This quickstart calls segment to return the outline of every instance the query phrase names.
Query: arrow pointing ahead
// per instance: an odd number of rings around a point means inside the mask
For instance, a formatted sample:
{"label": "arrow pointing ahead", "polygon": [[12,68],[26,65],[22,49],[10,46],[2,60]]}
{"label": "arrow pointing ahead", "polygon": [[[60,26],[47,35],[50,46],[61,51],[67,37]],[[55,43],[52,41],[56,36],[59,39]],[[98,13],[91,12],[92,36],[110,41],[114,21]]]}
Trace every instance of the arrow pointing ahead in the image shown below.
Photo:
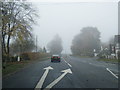
{"label": "arrow pointing ahead", "polygon": [[43,69],[47,69],[46,70],[40,80],[35,88],[42,88],[42,86],[48,73],[50,69],[54,69],[50,66]]}
{"label": "arrow pointing ahead", "polygon": [[72,73],[71,69],[65,69],[67,70],[63,70],[60,72],[65,72],[59,77],[46,87],[47,88],[51,88],[56,84],[68,73],[72,74]]}

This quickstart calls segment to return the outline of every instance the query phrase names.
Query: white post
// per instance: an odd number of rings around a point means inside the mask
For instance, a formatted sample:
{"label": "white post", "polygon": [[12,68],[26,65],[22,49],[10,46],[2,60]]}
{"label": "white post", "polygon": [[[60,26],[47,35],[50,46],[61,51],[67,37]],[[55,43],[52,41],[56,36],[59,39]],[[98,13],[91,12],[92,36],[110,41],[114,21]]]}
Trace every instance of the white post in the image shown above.
{"label": "white post", "polygon": [[96,50],[94,48],[93,53],[94,51],[94,57],[96,57]]}
{"label": "white post", "polygon": [[116,50],[116,56],[115,54],[117,60],[118,58],[118,50]]}
{"label": "white post", "polygon": [[19,62],[20,61],[20,57],[19,55],[17,61]]}

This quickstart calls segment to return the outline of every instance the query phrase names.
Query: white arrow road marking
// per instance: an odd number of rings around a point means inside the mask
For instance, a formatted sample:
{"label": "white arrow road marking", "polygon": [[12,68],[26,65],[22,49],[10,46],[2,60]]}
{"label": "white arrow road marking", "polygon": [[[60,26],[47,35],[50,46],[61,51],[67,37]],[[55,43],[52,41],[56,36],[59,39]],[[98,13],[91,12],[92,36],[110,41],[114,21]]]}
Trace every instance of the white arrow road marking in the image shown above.
{"label": "white arrow road marking", "polygon": [[108,69],[110,68],[106,68],[107,70],[108,71],[115,77],[118,79],[118,78],[113,72]]}
{"label": "white arrow road marking", "polygon": [[72,74],[72,73],[71,69],[67,69],[60,72],[65,72],[59,77],[46,87],[47,88],[51,88],[56,84],[68,73]]}
{"label": "white arrow road marking", "polygon": [[54,69],[50,66],[43,69],[47,69],[46,70],[40,80],[35,88],[42,88],[42,86],[48,73],[50,69]]}

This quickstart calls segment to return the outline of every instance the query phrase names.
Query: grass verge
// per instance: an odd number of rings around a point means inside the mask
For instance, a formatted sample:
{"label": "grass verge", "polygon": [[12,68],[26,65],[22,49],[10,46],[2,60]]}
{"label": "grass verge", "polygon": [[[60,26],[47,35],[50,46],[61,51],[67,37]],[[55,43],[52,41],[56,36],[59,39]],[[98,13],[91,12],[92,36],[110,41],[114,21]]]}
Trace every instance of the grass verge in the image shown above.
{"label": "grass verge", "polygon": [[99,61],[103,61],[107,62],[116,63],[120,62],[120,60],[116,59],[96,59]]}
{"label": "grass verge", "polygon": [[39,61],[47,60],[49,58],[47,57],[43,57],[45,58],[41,58],[37,60],[26,60],[18,62],[7,62],[6,64],[6,68],[4,69],[2,69],[2,73],[3,77],[11,74],[14,73],[19,70],[23,68],[27,65],[34,62]]}
{"label": "grass verge", "polygon": [[2,75],[5,76],[10,74],[22,68],[28,64],[29,63],[31,62],[27,60],[27,61],[13,62],[7,62],[6,64],[6,68],[4,69],[2,69]]}
{"label": "grass verge", "polygon": [[82,58],[92,58],[89,56],[84,56],[76,55],[72,55],[70,56],[74,56]]}

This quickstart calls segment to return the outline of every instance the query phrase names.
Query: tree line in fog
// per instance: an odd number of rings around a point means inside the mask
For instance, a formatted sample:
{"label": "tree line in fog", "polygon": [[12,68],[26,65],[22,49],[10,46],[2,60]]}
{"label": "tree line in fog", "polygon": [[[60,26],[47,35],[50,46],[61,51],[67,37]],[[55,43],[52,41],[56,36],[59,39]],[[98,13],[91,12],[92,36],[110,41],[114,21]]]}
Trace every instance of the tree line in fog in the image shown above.
{"label": "tree line in fog", "polygon": [[72,41],[71,50],[74,55],[80,55],[89,56],[93,56],[94,54],[94,52],[99,52],[101,47],[100,34],[100,33],[96,27],[85,27],[81,29],[79,34],[78,34],[74,37]]}

